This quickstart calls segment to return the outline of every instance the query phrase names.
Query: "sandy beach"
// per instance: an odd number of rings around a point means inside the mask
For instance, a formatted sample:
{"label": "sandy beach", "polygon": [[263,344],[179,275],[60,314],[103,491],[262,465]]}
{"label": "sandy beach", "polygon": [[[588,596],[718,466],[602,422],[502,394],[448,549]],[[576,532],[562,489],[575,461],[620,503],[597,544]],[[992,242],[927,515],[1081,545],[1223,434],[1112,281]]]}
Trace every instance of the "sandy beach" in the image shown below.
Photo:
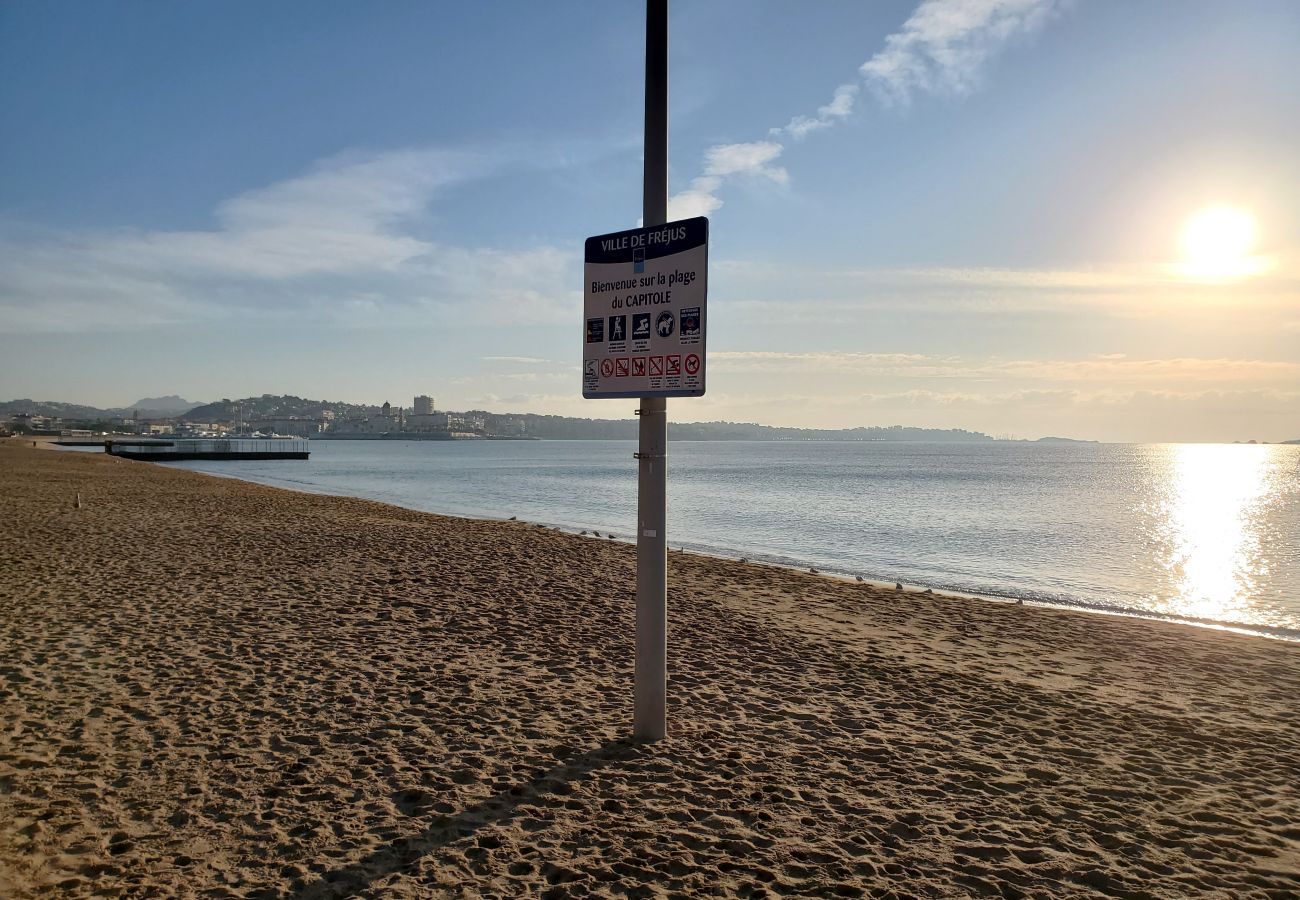
{"label": "sandy beach", "polygon": [[451,519],[360,500],[302,494],[97,455],[45,450],[15,440],[0,445],[0,896],[411,897],[728,896],[1297,897],[1300,886],[1300,645],[1181,625],[900,591],[679,552],[670,555],[670,739],[648,747],[630,744],[634,548],[524,523]]}

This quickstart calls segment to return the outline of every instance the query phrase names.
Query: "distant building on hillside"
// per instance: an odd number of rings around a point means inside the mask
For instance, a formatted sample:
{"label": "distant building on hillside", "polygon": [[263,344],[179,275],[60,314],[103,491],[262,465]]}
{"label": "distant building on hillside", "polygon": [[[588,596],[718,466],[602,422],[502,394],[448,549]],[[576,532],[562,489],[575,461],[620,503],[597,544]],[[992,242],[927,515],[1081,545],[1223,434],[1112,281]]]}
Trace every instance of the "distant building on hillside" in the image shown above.
{"label": "distant building on hillside", "polygon": [[417,413],[407,417],[405,431],[413,433],[422,434],[426,433],[443,432],[448,431],[448,414],[431,412],[426,414]]}
{"label": "distant building on hillside", "polygon": [[336,420],[330,430],[337,435],[380,435],[396,431],[396,419],[390,416],[370,416]]}
{"label": "distant building on hillside", "polygon": [[434,414],[434,401],[432,397],[425,395],[419,395],[414,397],[414,405],[413,412],[415,416],[430,415]]}
{"label": "distant building on hillside", "polygon": [[250,428],[260,432],[295,436],[308,438],[322,431],[324,426],[322,420],[304,417],[288,416],[290,417],[270,417],[255,419],[248,423]]}
{"label": "distant building on hillside", "polygon": [[210,436],[229,433],[229,426],[223,423],[211,422],[207,423],[187,422],[182,427],[177,429],[177,433],[187,436]]}

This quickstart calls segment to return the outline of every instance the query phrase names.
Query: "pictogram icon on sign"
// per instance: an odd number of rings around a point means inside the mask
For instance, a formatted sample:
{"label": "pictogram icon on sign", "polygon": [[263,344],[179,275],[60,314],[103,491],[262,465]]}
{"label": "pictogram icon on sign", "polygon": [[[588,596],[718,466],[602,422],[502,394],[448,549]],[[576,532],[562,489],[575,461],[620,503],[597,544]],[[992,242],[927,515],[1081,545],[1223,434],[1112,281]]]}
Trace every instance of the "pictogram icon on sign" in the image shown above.
{"label": "pictogram icon on sign", "polygon": [[673,334],[675,327],[675,320],[672,311],[663,311],[658,316],[656,320],[656,331],[660,338],[668,338]]}
{"label": "pictogram icon on sign", "polygon": [[633,314],[632,332],[631,336],[633,340],[647,340],[651,337],[650,322],[651,317],[649,313]]}
{"label": "pictogram icon on sign", "polygon": [[629,358],[619,358],[615,360],[616,373],[616,377],[626,377],[629,373]]}
{"label": "pictogram icon on sign", "polygon": [[648,358],[648,372],[650,376],[662,376],[664,372],[664,360],[663,356],[652,356]]}
{"label": "pictogram icon on sign", "polygon": [[634,377],[644,377],[646,374],[646,357],[636,357],[631,359],[631,372]]}
{"label": "pictogram icon on sign", "polygon": [[681,355],[675,354],[666,356],[666,374],[670,376],[679,376],[681,373]]}
{"label": "pictogram icon on sign", "polygon": [[695,354],[688,354],[685,359],[685,370],[687,375],[694,375],[698,373],[701,365],[700,357]]}
{"label": "pictogram icon on sign", "polygon": [[600,366],[602,376],[607,378],[614,376],[614,360],[610,359],[605,359],[601,361]]}
{"label": "pictogram icon on sign", "polygon": [[683,338],[694,337],[699,337],[701,333],[701,324],[700,311],[699,307],[683,309],[680,314],[680,333]]}
{"label": "pictogram icon on sign", "polygon": [[593,359],[585,361],[585,376],[595,377],[597,373],[597,361]]}

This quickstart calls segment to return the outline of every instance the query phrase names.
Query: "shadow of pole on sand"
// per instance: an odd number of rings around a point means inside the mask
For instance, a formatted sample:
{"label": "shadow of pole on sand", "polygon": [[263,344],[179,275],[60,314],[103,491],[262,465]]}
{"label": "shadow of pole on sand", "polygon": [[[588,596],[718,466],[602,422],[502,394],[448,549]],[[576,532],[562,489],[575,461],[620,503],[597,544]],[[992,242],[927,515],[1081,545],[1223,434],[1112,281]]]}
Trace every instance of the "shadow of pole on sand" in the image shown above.
{"label": "shadow of pole on sand", "polygon": [[453,842],[473,836],[478,830],[515,818],[519,805],[537,802],[548,795],[564,796],[570,793],[566,788],[587,778],[596,770],[615,762],[636,758],[641,746],[631,739],[623,738],[609,741],[597,748],[569,758],[525,782],[518,783],[454,815],[438,815],[423,831],[395,839],[369,853],[364,857],[321,874],[315,880],[281,896],[298,899],[350,896],[367,889],[371,883],[393,873],[409,869],[428,853]]}

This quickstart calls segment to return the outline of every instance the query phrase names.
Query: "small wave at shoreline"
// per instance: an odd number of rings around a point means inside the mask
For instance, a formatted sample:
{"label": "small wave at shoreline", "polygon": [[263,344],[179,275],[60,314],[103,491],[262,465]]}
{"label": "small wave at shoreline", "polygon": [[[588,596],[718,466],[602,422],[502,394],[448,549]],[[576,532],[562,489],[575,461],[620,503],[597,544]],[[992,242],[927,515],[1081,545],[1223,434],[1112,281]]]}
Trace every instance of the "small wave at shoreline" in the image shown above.
{"label": "small wave at shoreline", "polygon": [[[815,566],[823,575],[848,579],[862,578],[869,582],[882,585],[902,584],[918,590],[933,589],[936,593],[1004,603],[1022,601],[1032,605],[1073,610],[1097,614],[1149,619],[1300,643],[1300,628],[1182,616],[1118,604],[1091,601],[1064,594],[1000,585],[989,585],[940,579],[919,581],[902,573],[851,571],[793,556],[688,540],[673,540],[670,548],[726,559],[741,559],[786,568],[805,570]],[[184,465],[191,471],[284,489],[330,496],[356,497],[408,509],[456,518],[496,520],[506,518],[487,511],[469,509],[447,510],[402,501],[390,492],[377,492],[370,494],[349,493],[303,479],[216,471],[196,465]],[[530,521],[578,534],[584,531],[600,533],[589,524],[570,521]],[[615,537],[626,543],[635,543],[627,537]]]}
{"label": "small wave at shoreline", "polygon": [[[1260,623],[1248,623],[1183,616],[1116,604],[1099,603],[1065,595],[1006,586],[974,586],[961,582],[919,581],[878,573],[848,571],[817,566],[819,574],[846,579],[862,578],[867,582],[884,586],[902,583],[905,587],[922,591],[932,588],[937,594],[1004,603],[1024,602],[1031,605],[1072,610],[1097,614],[1148,619],[1235,632],[1248,635],[1300,642],[1300,629]],[[691,552],[727,559],[739,559],[791,569],[806,570],[814,566],[812,562],[791,557],[748,552],[741,549],[688,542],[674,542],[673,546]],[[570,524],[547,523],[555,527],[576,528]]]}

